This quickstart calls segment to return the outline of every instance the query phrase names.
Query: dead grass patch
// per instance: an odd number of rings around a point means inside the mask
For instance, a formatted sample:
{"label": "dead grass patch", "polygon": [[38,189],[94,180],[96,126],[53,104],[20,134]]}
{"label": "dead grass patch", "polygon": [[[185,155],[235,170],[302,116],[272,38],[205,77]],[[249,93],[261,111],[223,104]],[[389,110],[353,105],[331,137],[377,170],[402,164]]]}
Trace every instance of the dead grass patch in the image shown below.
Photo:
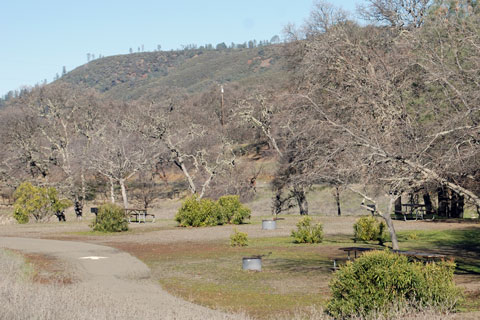
{"label": "dead grass patch", "polygon": [[43,254],[27,253],[17,250],[9,249],[9,251],[19,256],[23,257],[24,263],[30,266],[29,270],[31,270],[28,275],[33,283],[46,284],[50,284],[69,285],[77,282],[74,276],[69,273],[64,262],[54,257]]}
{"label": "dead grass patch", "polygon": [[73,283],[76,281],[72,275],[68,274],[65,264],[61,261],[53,257],[47,255],[30,253],[24,253],[23,255],[27,263],[29,263],[33,266],[34,272],[32,279],[33,282],[44,284],[57,284],[68,285]]}

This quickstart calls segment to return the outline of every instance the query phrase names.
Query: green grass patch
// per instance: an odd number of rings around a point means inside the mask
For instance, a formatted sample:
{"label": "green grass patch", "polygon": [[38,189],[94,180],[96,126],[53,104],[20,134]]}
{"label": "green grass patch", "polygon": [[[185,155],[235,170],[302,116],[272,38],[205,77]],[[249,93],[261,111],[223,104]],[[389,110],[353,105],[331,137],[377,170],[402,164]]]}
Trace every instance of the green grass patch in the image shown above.
{"label": "green grass patch", "polygon": [[273,289],[268,287],[263,287],[259,285],[254,288],[250,287],[253,283],[249,282],[242,286],[238,285],[233,287],[229,284],[209,283],[204,283],[203,281],[193,280],[187,283],[181,278],[173,278],[161,282],[164,287],[169,291],[180,295],[184,297],[189,297],[192,302],[210,307],[216,309],[227,309],[235,312],[248,312],[248,314],[257,318],[269,318],[273,315],[278,314],[293,313],[293,311],[311,306],[319,307],[325,303],[317,294],[313,293],[308,294],[302,293],[275,293]]}
{"label": "green grass patch", "polygon": [[455,259],[457,265],[456,274],[471,274],[480,275],[480,227],[472,227],[464,229],[447,230],[417,231],[399,232],[398,237],[403,250],[419,250],[444,254]]}
{"label": "green grass patch", "polygon": [[[346,254],[339,248],[353,245],[352,239],[346,236],[335,236],[320,244],[295,244],[290,237],[252,238],[248,247],[238,248],[231,248],[226,241],[220,241],[200,243],[179,244],[165,252],[157,252],[144,260],[149,264],[158,280],[168,291],[185,299],[216,309],[242,311],[259,318],[268,318],[313,306],[324,307],[330,295],[328,285],[331,275],[332,259],[345,260]],[[456,274],[465,274],[480,275],[480,228],[470,228],[462,230],[418,231],[399,232],[402,249],[442,253],[455,259],[458,266]],[[263,272],[248,272],[242,270],[242,257],[262,255]],[[472,293],[468,295],[462,310],[476,310],[479,306],[475,299],[476,295]]]}
{"label": "green grass patch", "polygon": [[[247,312],[251,316],[263,318],[286,313],[313,306],[324,306],[328,297],[328,282],[331,276],[332,255],[346,256],[336,245],[329,244],[301,245],[293,243],[291,237],[252,239],[247,247],[233,248],[224,242],[210,242],[201,244],[177,245],[165,252],[158,251],[142,259],[149,264],[162,286],[170,292],[183,298],[212,308]],[[242,257],[262,255],[262,272],[242,271]]]}
{"label": "green grass patch", "polygon": [[460,310],[460,311],[467,312],[475,311],[480,310],[480,291],[478,290],[474,292],[470,292],[466,293],[465,298],[461,305]]}
{"label": "green grass patch", "polygon": [[[399,232],[398,236],[403,250],[410,250],[425,251],[443,254],[455,260],[457,266],[455,272],[458,277],[468,277],[470,283],[480,281],[480,227],[471,227],[466,229],[419,231],[411,231]],[[464,300],[460,306],[460,311],[472,311],[480,309],[480,290],[476,290],[467,292]]]}

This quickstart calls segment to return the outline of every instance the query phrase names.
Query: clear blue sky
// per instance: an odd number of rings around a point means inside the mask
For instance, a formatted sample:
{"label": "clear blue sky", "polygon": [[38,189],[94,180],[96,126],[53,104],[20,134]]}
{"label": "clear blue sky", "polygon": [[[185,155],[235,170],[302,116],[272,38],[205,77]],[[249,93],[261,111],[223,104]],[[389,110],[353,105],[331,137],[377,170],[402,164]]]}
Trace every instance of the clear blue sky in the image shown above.
{"label": "clear blue sky", "polygon": [[[186,44],[195,44],[240,43],[253,39],[262,40],[270,39],[274,35],[281,35],[282,28],[289,22],[299,25],[307,18],[313,5],[313,0],[208,0],[204,1],[184,0],[85,0],[81,1],[63,0],[9,0],[2,3],[0,23],[0,37],[2,45],[0,52],[0,96],[25,85],[31,86],[44,80],[51,82],[56,73],[61,74],[63,65],[69,71],[87,62],[87,53],[106,56],[128,53],[130,46],[135,52],[143,43],[145,51],[153,51],[159,43],[163,50],[177,49]],[[354,12],[355,5],[362,0],[337,0],[329,2]]]}

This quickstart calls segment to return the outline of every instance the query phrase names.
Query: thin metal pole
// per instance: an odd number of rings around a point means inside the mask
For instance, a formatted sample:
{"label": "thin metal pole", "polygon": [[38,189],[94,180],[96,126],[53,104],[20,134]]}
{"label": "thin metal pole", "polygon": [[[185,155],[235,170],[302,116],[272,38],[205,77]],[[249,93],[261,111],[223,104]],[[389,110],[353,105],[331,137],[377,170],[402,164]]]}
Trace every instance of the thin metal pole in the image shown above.
{"label": "thin metal pole", "polygon": [[221,119],[222,129],[224,126],[224,89],[222,84],[221,86]]}

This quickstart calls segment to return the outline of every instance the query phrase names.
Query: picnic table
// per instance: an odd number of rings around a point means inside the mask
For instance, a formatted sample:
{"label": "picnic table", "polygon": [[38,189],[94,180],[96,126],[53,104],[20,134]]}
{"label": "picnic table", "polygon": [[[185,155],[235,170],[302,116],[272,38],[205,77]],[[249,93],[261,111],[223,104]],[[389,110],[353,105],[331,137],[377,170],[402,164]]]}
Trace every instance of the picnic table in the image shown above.
{"label": "picnic table", "polygon": [[[414,258],[421,259],[431,260],[440,259],[444,259],[447,257],[442,254],[438,254],[427,252],[412,251],[392,250],[392,252]],[[354,254],[354,259],[358,258],[357,257],[357,252],[360,253],[368,251],[377,250],[383,250],[379,248],[356,247],[345,247],[338,249],[347,252],[347,259],[351,261],[351,252],[355,253]]]}
{"label": "picnic table", "polygon": [[398,254],[403,255],[404,255],[411,258],[422,259],[433,261],[436,259],[444,260],[447,256],[440,254],[428,253],[428,252],[408,251],[394,250],[392,251]]}
{"label": "picnic table", "polygon": [[135,216],[135,221],[133,221],[139,223],[143,221],[145,223],[148,221],[145,219],[149,216],[153,217],[151,222],[154,223],[155,221],[155,216],[156,215],[147,213],[147,209],[131,208],[125,208],[125,213],[128,217],[131,224],[133,216],[134,218]]}
{"label": "picnic table", "polygon": [[[360,255],[360,253],[373,250],[378,250],[378,249],[362,247],[344,247],[338,249],[347,253],[347,261],[348,261],[352,260],[351,253],[352,251],[355,260],[357,257],[357,251]],[[336,271],[340,268],[337,262],[342,260],[344,259],[333,259],[333,266],[331,269],[332,271]]]}
{"label": "picnic table", "polygon": [[368,251],[377,250],[379,250],[378,249],[362,247],[346,247],[338,249],[347,252],[347,259],[350,260],[351,260],[351,252],[354,252],[354,259],[358,258],[357,257],[357,252],[360,253]]}
{"label": "picnic table", "polygon": [[415,215],[415,220],[418,220],[419,216],[423,221],[424,219],[424,214],[426,211],[426,205],[422,204],[414,203],[405,203],[401,205],[403,210],[399,211],[395,211],[396,214],[402,214],[405,222],[407,219],[407,215],[410,214],[413,216],[414,213]]}
{"label": "picnic table", "polygon": [[[409,258],[426,261],[428,262],[432,262],[436,260],[445,260],[447,256],[442,254],[438,254],[426,252],[410,251],[392,250],[392,252],[402,255],[406,256]],[[379,248],[355,247],[346,247],[338,249],[347,252],[347,261],[352,260],[351,253],[352,251],[355,259],[357,258],[357,251],[359,256],[360,253],[374,250],[383,250]],[[335,272],[339,269],[338,259],[333,259],[333,268],[330,269]]]}

